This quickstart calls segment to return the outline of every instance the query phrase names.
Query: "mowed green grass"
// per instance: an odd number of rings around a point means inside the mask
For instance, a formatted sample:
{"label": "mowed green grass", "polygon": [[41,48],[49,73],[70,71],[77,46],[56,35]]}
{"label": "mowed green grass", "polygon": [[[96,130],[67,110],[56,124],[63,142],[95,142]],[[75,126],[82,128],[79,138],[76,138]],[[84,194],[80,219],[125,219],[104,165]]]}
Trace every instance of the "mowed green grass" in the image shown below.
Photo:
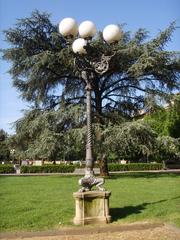
{"label": "mowed green grass", "polygon": [[[74,200],[72,194],[79,189],[77,182],[80,177],[59,176],[30,176],[10,177],[4,176],[0,177],[0,228],[1,232],[10,231],[32,231],[52,229],[56,229],[65,225],[72,225],[72,220],[74,216]],[[113,193],[110,199],[110,209],[113,222],[124,223],[129,223],[137,221],[145,221],[166,222],[175,224],[180,227],[180,175],[174,174],[160,174],[134,173],[132,174],[125,174],[113,176],[106,180],[105,187]]]}

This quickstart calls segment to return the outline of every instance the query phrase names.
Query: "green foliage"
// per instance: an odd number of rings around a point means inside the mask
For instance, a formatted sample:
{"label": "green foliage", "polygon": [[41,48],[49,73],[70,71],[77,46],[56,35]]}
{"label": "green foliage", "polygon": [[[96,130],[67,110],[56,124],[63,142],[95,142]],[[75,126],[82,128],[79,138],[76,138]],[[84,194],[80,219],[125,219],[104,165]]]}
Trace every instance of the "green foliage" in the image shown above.
{"label": "green foliage", "polygon": [[[16,134],[11,139],[11,145],[16,146],[16,156],[19,156],[20,159],[26,158],[35,159],[47,159],[51,160],[62,159],[67,156],[77,155],[81,154],[82,150],[82,142],[84,139],[85,132],[84,128],[80,128],[82,124],[84,113],[84,108],[80,105],[76,106],[70,105],[65,109],[41,111],[37,109],[27,112],[23,118],[17,121],[16,126]],[[78,144],[81,143],[81,145]]]}
{"label": "green foliage", "polygon": [[173,138],[169,136],[162,136],[157,138],[157,151],[156,156],[157,160],[164,161],[180,161],[180,138],[178,139]]}
{"label": "green foliage", "polygon": [[170,136],[175,138],[179,138],[180,136],[180,110],[179,112],[180,106],[180,96],[179,94],[172,96],[171,102],[168,107],[165,108],[161,107],[161,108],[156,110],[155,112],[145,116],[144,119],[144,121],[148,123],[152,128],[154,130],[161,136]]}
{"label": "green foliage", "polygon": [[[84,159],[85,153],[85,142],[86,128],[83,127],[84,115],[83,107],[71,105],[64,110],[50,111],[42,112],[37,110],[37,112],[33,111],[28,113],[24,118],[18,121],[17,126],[17,134],[11,138],[12,146],[16,146],[16,158],[18,155],[20,159],[26,158],[33,159],[44,159],[55,160],[59,159],[74,160]],[[157,134],[146,124],[142,120],[137,121],[120,123],[119,125],[103,125],[93,124],[94,146],[94,158],[99,161],[104,154],[109,162],[125,159],[134,162],[146,162],[154,160],[160,162],[172,159],[179,159],[179,140],[169,137],[157,137]]]}
{"label": "green foliage", "polygon": [[69,173],[74,172],[75,168],[75,166],[73,165],[67,165],[61,164],[59,165],[50,165],[34,166],[21,166],[20,171],[21,169],[21,173]]}
{"label": "green foliage", "polygon": [[15,173],[16,172],[13,166],[13,165],[4,164],[0,164],[0,174],[1,174]]}
{"label": "green foliage", "polygon": [[72,75],[73,69],[72,50],[70,55],[68,49],[64,48],[64,42],[61,36],[57,32],[57,26],[52,24],[49,18],[51,16],[46,13],[39,13],[38,11],[34,11],[30,17],[18,20],[14,28],[4,31],[5,36],[7,41],[11,44],[11,48],[4,50],[4,59],[5,59],[13,63],[10,73],[13,77],[13,85],[20,90],[22,98],[28,101],[39,103],[39,101],[48,102],[48,97],[49,91],[56,88],[59,83],[64,84],[65,76],[69,76]]}
{"label": "green foliage", "polygon": [[5,161],[10,159],[10,152],[7,140],[8,138],[7,134],[2,128],[0,131],[0,161]]}
{"label": "green foliage", "polygon": [[106,129],[105,129],[103,134],[105,135],[104,148],[107,152],[112,152],[118,155],[119,159],[125,159],[133,161],[139,161],[140,159],[144,161],[148,161],[148,157],[154,152],[156,141],[156,135],[154,131],[147,125],[139,121],[135,121],[137,122],[128,122],[118,125],[110,126]]}
{"label": "green foliage", "polygon": [[108,164],[108,167],[109,171],[115,172],[116,171],[140,171],[157,170],[162,170],[163,168],[163,164],[159,163],[136,163],[124,164],[120,164],[110,163],[112,164]]}
{"label": "green foliage", "polygon": [[176,138],[180,138],[180,94],[176,95],[175,95],[172,101],[169,111],[167,112],[168,116],[168,127],[169,135],[172,137]]}
{"label": "green foliage", "polygon": [[1,142],[0,140],[0,161],[5,161],[10,159],[10,152],[6,142],[5,141]]}
{"label": "green foliage", "polygon": [[167,123],[167,111],[163,108],[155,112],[150,115],[145,116],[144,121],[148,123],[153,130],[157,132],[157,134],[162,135],[168,135],[168,131],[166,121]]}
{"label": "green foliage", "polygon": [[108,162],[108,163],[115,162],[119,160],[118,157],[117,153],[111,152],[109,152],[107,156]]}

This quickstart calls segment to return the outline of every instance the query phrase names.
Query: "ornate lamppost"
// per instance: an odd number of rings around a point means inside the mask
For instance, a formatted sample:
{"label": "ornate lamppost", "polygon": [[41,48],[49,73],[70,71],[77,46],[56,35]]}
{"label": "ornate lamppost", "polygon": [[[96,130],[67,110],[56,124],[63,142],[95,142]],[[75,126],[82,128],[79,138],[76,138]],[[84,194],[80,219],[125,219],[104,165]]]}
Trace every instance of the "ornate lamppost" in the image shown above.
{"label": "ornate lamppost", "polygon": [[112,24],[105,27],[103,31],[103,35],[104,43],[110,54],[102,53],[100,54],[99,58],[92,56],[93,48],[91,44],[93,42],[92,40],[96,33],[96,28],[93,22],[89,21],[85,21],[80,24],[79,29],[75,20],[71,18],[65,18],[60,22],[59,26],[59,30],[60,34],[64,37],[67,42],[72,42],[72,49],[75,55],[74,59],[74,63],[81,73],[81,78],[85,81],[86,85],[86,93],[87,115],[87,131],[86,154],[86,159],[85,176],[79,180],[79,184],[83,187],[78,191],[83,192],[91,190],[92,186],[96,185],[100,191],[104,191],[104,188],[100,187],[105,183],[103,178],[94,178],[93,166],[94,164],[92,152],[92,125],[91,102],[91,93],[93,86],[93,81],[96,81],[95,76],[97,74],[101,75],[108,71],[111,58],[115,55],[114,45],[120,40],[122,33],[120,29],[117,25]]}

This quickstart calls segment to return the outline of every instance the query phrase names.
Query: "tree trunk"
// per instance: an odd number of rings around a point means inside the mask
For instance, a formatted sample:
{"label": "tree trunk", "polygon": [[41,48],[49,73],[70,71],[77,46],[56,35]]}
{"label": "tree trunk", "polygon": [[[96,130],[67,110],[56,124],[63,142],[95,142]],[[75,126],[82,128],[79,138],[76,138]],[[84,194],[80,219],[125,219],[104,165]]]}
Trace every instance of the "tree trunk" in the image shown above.
{"label": "tree trunk", "polygon": [[95,102],[95,111],[96,121],[101,124],[103,124],[102,108],[102,98],[101,93],[99,89],[98,83],[97,81],[95,86],[94,86]]}
{"label": "tree trunk", "polygon": [[101,156],[99,160],[100,171],[100,175],[103,176],[109,176],[109,174],[107,160],[106,154],[101,154]]}
{"label": "tree trunk", "polygon": [[[98,86],[96,86],[95,91],[95,101],[96,119],[100,126],[104,124],[102,113],[102,100],[100,91]],[[107,162],[107,158],[105,152],[104,154],[104,149],[101,147],[99,147],[99,153],[100,157],[99,161],[100,173],[101,176],[107,176],[109,175]],[[100,143],[103,141],[103,137],[101,135],[100,139],[96,139],[96,141],[100,142],[99,146],[103,145]]]}

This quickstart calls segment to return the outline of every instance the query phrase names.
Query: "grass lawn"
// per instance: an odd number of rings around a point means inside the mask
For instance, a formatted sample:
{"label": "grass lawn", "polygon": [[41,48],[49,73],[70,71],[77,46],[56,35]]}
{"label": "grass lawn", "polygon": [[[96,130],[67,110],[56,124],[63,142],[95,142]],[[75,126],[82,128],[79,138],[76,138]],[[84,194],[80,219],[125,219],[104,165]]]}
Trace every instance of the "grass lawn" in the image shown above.
{"label": "grass lawn", "polygon": [[[79,189],[77,182],[80,177],[58,176],[22,176],[18,177],[14,176],[10,177],[3,175],[0,179],[0,232],[11,231],[41,230],[54,229],[64,225],[71,225],[74,214],[74,200],[71,194]],[[105,186],[107,190],[112,190],[112,195],[110,198],[110,207],[113,222],[124,223],[128,223],[138,221],[153,221],[173,223],[180,227],[180,175],[176,174],[167,174],[133,173],[113,176],[106,180]]]}

